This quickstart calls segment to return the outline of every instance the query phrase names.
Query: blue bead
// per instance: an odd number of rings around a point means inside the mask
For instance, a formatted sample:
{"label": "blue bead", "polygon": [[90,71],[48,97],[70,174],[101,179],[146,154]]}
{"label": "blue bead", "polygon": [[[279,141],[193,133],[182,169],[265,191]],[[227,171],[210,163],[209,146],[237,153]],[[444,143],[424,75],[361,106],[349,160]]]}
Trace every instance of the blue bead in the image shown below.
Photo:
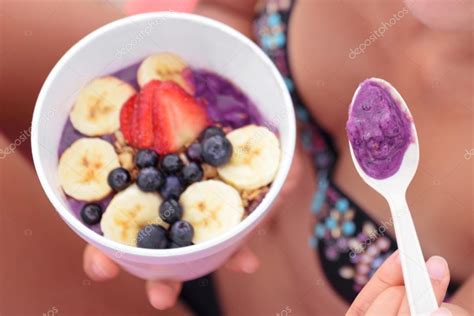
{"label": "blue bead", "polygon": [[310,248],[315,249],[318,247],[318,239],[313,236],[310,236],[309,241],[308,239],[308,244]]}
{"label": "blue bead", "polygon": [[279,13],[274,13],[270,15],[269,15],[267,19],[267,22],[268,26],[272,27],[277,26],[281,23],[281,17]]}
{"label": "blue bead", "polygon": [[312,136],[309,132],[305,131],[303,131],[301,135],[302,143],[305,148],[310,148],[311,146],[312,140],[311,136]]}
{"label": "blue bead", "polygon": [[294,83],[293,82],[290,78],[286,77],[283,78],[287,87],[290,92],[293,91],[294,87]]}
{"label": "blue bead", "polygon": [[299,119],[305,122],[307,122],[309,119],[309,114],[307,110],[305,108],[301,107],[297,107],[296,109],[296,113]]}
{"label": "blue bead", "polygon": [[336,208],[342,213],[344,213],[347,209],[349,205],[349,204],[348,200],[344,198],[340,198],[336,203]]}
{"label": "blue bead", "polygon": [[286,38],[284,34],[285,33],[279,32],[281,33],[276,34],[274,38],[274,39],[276,46],[281,47],[286,43]]}
{"label": "blue bead", "polygon": [[373,269],[376,269],[383,263],[384,259],[385,258],[379,257],[378,257],[373,260],[371,265]]}
{"label": "blue bead", "polygon": [[328,229],[332,229],[336,228],[337,224],[337,222],[334,218],[330,217],[328,217],[325,222],[326,226]]}
{"label": "blue bead", "polygon": [[312,206],[311,208],[313,213],[319,213],[320,210],[322,206],[325,201],[325,192],[317,191],[314,196],[312,202]]}
{"label": "blue bead", "polygon": [[329,183],[326,177],[320,177],[318,183],[320,190],[326,190],[328,188],[329,184]]}
{"label": "blue bead", "polygon": [[265,49],[269,49],[273,46],[272,45],[271,37],[267,35],[263,35],[261,38],[262,45],[264,48]]}
{"label": "blue bead", "polygon": [[342,233],[346,236],[352,236],[355,232],[356,228],[354,222],[352,221],[345,221],[342,226]]}
{"label": "blue bead", "polygon": [[324,225],[320,223],[316,224],[314,232],[317,237],[319,238],[323,238],[325,234],[326,230]]}
{"label": "blue bead", "polygon": [[316,157],[315,158],[316,165],[320,168],[327,168],[331,162],[331,158],[332,158],[331,154],[327,151],[323,151],[319,153],[318,153]]}

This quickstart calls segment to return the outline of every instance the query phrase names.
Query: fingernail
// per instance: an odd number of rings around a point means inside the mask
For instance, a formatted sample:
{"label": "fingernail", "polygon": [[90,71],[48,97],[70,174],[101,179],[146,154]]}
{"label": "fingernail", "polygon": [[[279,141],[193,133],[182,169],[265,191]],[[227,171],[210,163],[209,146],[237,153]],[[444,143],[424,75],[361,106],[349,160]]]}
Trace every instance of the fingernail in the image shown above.
{"label": "fingernail", "polygon": [[251,274],[257,271],[258,267],[259,267],[259,263],[256,259],[252,258],[251,259],[244,261],[244,262],[241,267],[241,269],[244,273]]}
{"label": "fingernail", "polygon": [[172,302],[170,302],[170,298],[173,294],[171,293],[170,289],[165,286],[160,286],[154,285],[156,286],[152,286],[149,292],[149,298],[151,305],[155,308],[159,310],[163,310],[167,309],[172,306]]}
{"label": "fingernail", "polygon": [[246,264],[242,266],[242,271],[248,274],[251,274],[255,272],[256,270],[256,266],[252,264]]}
{"label": "fingernail", "polygon": [[442,280],[444,277],[446,273],[446,265],[445,260],[441,257],[437,256],[433,256],[428,260],[427,264],[427,268],[431,279],[438,280]]}
{"label": "fingernail", "polygon": [[431,314],[431,316],[451,316],[452,314],[448,309],[441,307],[443,308],[440,308]]}
{"label": "fingernail", "polygon": [[95,275],[100,278],[104,278],[108,277],[108,274],[106,270],[99,264],[95,262],[91,264],[91,269],[94,274]]}
{"label": "fingernail", "polygon": [[395,263],[399,264],[401,263],[400,260],[400,252],[398,249],[393,255],[393,259]]}

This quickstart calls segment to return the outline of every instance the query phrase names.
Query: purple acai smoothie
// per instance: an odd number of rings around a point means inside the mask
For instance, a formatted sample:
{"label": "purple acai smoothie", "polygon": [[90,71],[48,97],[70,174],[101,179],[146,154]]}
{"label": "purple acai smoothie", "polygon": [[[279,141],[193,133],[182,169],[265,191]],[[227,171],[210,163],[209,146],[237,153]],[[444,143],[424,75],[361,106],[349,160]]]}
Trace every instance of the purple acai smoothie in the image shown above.
{"label": "purple acai smoothie", "polygon": [[386,87],[373,80],[369,79],[362,82],[354,101],[350,108],[349,118],[346,125],[347,134],[355,156],[359,164],[364,172],[371,177],[377,179],[385,179],[395,174],[399,169],[406,151],[412,140],[411,120],[392,96]]}
{"label": "purple acai smoothie", "polygon": [[[228,80],[210,71],[199,69],[186,69],[186,79],[193,84],[195,91],[194,97],[198,99],[204,104],[210,118],[214,123],[218,123],[223,127],[230,127],[234,129],[250,124],[262,125],[264,123],[261,115],[256,107],[247,96]],[[59,158],[65,150],[73,143],[77,140],[86,136],[77,131],[73,126],[69,118],[63,129],[58,150]],[[135,76],[140,63],[136,63],[111,75],[131,84],[135,89],[140,90]],[[72,210],[79,219],[81,210],[86,203],[67,196],[67,200]],[[105,211],[113,195],[109,195],[109,196],[97,202]],[[100,137],[113,144],[115,140],[115,136],[112,134]],[[101,235],[100,223],[89,227]]]}

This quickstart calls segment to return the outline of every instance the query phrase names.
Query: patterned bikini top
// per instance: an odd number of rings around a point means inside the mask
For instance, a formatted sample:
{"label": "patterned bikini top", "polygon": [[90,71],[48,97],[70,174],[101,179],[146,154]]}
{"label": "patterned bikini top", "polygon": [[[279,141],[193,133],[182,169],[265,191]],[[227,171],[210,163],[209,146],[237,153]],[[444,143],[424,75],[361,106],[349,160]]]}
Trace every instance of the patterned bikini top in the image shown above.
{"label": "patterned bikini top", "polygon": [[318,188],[312,201],[311,210],[315,216],[314,229],[309,239],[309,246],[315,249],[319,256],[323,270],[329,282],[336,292],[348,302],[352,302],[374,272],[392,252],[397,249],[395,240],[387,234],[387,229],[394,224],[390,221],[377,223],[360,207],[332,181],[332,177],[338,154],[331,136],[322,128],[303,103],[292,78],[287,52],[288,32],[288,27],[292,9],[295,4],[295,0],[266,0],[258,10],[257,15],[254,21],[254,31],[257,42],[272,60],[280,71],[292,96],[298,121],[299,134],[305,151],[311,156],[318,181]]}

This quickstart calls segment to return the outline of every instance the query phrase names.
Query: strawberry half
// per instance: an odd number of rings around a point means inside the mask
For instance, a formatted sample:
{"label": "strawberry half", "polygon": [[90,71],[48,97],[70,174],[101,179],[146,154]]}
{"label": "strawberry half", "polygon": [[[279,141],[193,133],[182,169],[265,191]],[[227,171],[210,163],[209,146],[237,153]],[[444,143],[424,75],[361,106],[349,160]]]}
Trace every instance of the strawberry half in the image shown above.
{"label": "strawberry half", "polygon": [[141,90],[137,99],[138,104],[135,109],[133,125],[133,131],[135,131],[134,138],[136,141],[137,147],[142,148],[153,148],[154,144],[153,114],[153,109],[156,105],[156,94],[161,83],[159,80],[153,80],[146,84]]}
{"label": "strawberry half", "polygon": [[160,154],[165,154],[177,151],[185,145],[190,143],[196,139],[199,135],[209,124],[209,120],[205,109],[189,94],[181,87],[177,84],[171,81],[166,81],[161,83],[156,92],[156,103],[153,109],[154,149]]}
{"label": "strawberry half", "polygon": [[136,95],[131,96],[122,107],[120,114],[120,129],[124,137],[126,142],[131,145],[133,145],[132,130],[132,118],[137,97],[137,93]]}

